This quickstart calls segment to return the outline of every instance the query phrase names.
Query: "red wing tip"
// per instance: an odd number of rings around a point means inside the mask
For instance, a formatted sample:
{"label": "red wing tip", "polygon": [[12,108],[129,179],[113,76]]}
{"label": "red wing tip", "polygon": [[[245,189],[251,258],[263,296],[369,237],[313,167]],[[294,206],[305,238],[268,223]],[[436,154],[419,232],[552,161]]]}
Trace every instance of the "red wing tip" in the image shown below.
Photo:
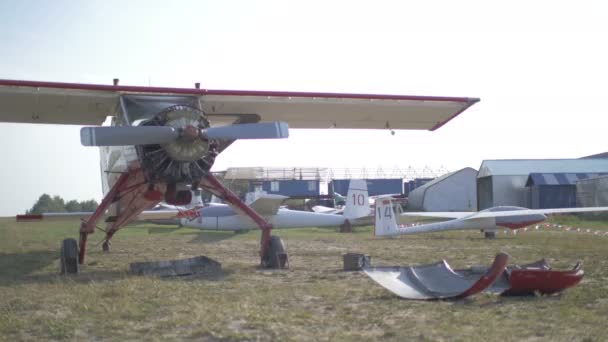
{"label": "red wing tip", "polygon": [[480,99],[478,98],[467,98],[466,105],[459,111],[447,119],[441,122],[438,122],[435,126],[428,130],[430,131],[434,131],[440,128],[448,122],[463,112],[476,103],[480,101]]}

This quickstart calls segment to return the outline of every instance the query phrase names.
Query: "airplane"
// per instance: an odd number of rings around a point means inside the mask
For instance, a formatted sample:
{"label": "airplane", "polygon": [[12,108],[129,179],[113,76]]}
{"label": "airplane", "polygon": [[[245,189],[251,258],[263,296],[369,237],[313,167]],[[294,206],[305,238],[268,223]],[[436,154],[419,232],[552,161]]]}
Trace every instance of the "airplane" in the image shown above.
{"label": "airplane", "polygon": [[0,122],[85,125],[80,132],[82,145],[100,147],[103,197],[95,212],[80,223],[78,240],[70,238],[62,241],[60,260],[67,274],[77,273],[85,259],[88,237],[95,232],[98,222],[105,216],[103,251],[109,251],[109,242],[118,230],[134,220],[139,214],[163,201],[171,205],[184,205],[191,201],[191,189],[202,189],[220,198],[242,215],[250,218],[262,231],[260,254],[260,265],[267,268],[282,250],[280,238],[271,239],[272,224],[225,187],[210,172],[216,157],[238,139],[279,139],[288,137],[290,128],[333,128],[397,130],[412,129],[436,130],[476,103],[479,98],[292,92],[201,89],[199,82],[192,88],[149,87],[120,85],[118,78],[110,85],[12,80],[0,79]]}
{"label": "airplane", "polygon": [[[350,225],[366,225],[368,221],[358,221],[358,219],[369,216],[369,208],[367,204],[367,188],[365,180],[351,180],[349,185],[348,196],[350,200],[346,202],[343,215],[327,214],[289,209],[280,207],[284,200],[289,197],[272,194],[262,194],[248,205],[276,228],[323,227],[339,226],[345,224],[346,219]],[[207,230],[240,231],[246,231],[256,228],[255,223],[235,210],[229,205],[221,204],[200,208],[196,208],[185,211],[173,211],[175,218],[162,220],[154,219],[148,220],[144,219],[143,222],[166,224],[179,224],[180,226]]]}
{"label": "airplane", "polygon": [[[489,208],[478,212],[396,212],[393,207],[392,199],[389,197],[376,200],[374,234],[378,237],[460,230],[480,230],[484,232],[486,238],[493,238],[497,230],[503,228],[517,229],[545,221],[548,214],[574,213],[608,211],[608,207],[555,208],[551,209],[531,209],[513,206],[501,206]],[[443,221],[403,227],[398,227],[397,220],[401,224],[407,224],[419,220]]]}

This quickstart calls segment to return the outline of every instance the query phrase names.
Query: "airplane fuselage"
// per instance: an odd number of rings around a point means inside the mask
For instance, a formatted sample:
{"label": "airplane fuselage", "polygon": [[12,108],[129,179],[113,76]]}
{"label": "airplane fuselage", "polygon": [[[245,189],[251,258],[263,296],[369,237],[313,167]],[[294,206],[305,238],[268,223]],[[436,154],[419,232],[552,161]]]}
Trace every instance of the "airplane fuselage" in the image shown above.
{"label": "airplane fuselage", "polygon": [[[200,209],[200,216],[194,219],[188,219],[184,218],[180,219],[181,226],[211,230],[225,230],[232,231],[256,229],[257,225],[251,220],[244,216],[238,215],[230,206],[213,206]],[[266,220],[276,228],[320,227],[337,226],[344,224],[345,220],[343,215],[326,214],[286,209],[279,209],[276,215],[265,216]]]}

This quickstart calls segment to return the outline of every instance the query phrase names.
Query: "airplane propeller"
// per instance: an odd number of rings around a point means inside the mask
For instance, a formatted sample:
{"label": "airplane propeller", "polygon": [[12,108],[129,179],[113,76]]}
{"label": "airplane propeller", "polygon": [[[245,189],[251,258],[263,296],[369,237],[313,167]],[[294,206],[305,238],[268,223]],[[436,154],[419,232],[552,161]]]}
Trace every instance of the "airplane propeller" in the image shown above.
{"label": "airplane propeller", "polygon": [[179,139],[193,140],[197,138],[234,140],[239,139],[268,139],[287,138],[289,135],[288,123],[278,121],[277,122],[263,123],[238,124],[216,127],[211,127],[199,130],[191,126],[184,129],[178,129],[168,126],[139,126],[117,127],[83,127],[80,132],[82,145],[87,146],[114,146],[137,145],[166,144]]}

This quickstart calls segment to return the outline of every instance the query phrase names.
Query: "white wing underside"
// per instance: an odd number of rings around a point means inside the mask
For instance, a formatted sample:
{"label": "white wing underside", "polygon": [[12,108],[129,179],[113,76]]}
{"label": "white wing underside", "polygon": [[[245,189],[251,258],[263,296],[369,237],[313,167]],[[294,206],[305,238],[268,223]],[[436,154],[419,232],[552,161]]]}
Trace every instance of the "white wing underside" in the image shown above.
{"label": "white wing underside", "polygon": [[22,81],[0,80],[0,122],[93,125],[99,125],[108,117],[116,114],[121,94],[177,95],[198,97],[204,112],[208,114],[212,125],[219,125],[231,123],[240,115],[258,115],[261,122],[284,121],[292,128],[311,128],[402,129],[413,129],[434,130],[442,125],[479,100],[478,99],[413,96],[349,94],[280,92],[207,90],[197,89],[134,87]]}

